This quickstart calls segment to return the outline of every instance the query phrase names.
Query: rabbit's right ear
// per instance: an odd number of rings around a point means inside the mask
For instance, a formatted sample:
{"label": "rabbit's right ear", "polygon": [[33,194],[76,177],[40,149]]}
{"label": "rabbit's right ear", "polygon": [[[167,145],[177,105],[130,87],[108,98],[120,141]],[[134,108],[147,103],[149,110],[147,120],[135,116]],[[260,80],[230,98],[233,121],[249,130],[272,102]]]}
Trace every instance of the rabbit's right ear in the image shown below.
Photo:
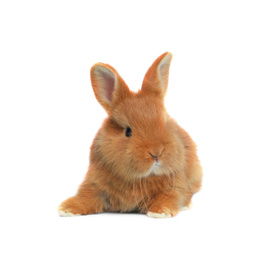
{"label": "rabbit's right ear", "polygon": [[142,86],[141,90],[145,93],[147,92],[149,93],[153,93],[156,95],[163,97],[165,96],[168,87],[168,83],[169,71],[172,58],[172,54],[170,52],[166,52],[157,58],[154,62],[150,67],[145,75]]}
{"label": "rabbit's right ear", "polygon": [[98,101],[106,111],[109,115],[114,105],[129,96],[131,93],[128,87],[124,81],[113,67],[107,64],[97,63],[91,68],[90,72],[91,78],[91,82],[95,96]]}

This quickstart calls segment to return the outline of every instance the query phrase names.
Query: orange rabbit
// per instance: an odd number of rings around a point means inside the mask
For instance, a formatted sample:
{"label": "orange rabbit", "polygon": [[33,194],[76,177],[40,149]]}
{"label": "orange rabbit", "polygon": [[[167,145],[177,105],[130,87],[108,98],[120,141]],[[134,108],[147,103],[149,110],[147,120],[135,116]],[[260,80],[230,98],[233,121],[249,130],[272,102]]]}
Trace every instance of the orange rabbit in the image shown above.
{"label": "orange rabbit", "polygon": [[83,215],[102,212],[134,212],[145,213],[151,217],[173,217],[181,210],[190,207],[192,195],[201,188],[202,174],[202,169],[196,153],[196,145],[188,134],[168,115],[164,106],[164,98],[168,85],[168,77],[172,54],[167,52],[158,57],[147,72],[144,78],[141,90],[136,93],[131,91],[115,69],[109,65],[101,63],[95,64],[91,69],[91,82],[96,98],[106,111],[108,116],[104,121],[91,146],[90,163],[87,174],[76,195],[64,201],[58,209],[61,216]]}

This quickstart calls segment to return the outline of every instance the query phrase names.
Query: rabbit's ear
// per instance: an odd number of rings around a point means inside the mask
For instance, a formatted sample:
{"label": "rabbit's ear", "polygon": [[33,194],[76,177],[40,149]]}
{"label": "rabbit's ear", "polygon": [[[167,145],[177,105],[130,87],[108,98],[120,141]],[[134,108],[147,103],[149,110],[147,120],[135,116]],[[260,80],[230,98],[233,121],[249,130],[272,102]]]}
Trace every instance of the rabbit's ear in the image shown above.
{"label": "rabbit's ear", "polygon": [[151,92],[161,96],[164,97],[166,93],[168,85],[168,81],[170,64],[172,59],[172,55],[170,52],[166,52],[157,58],[148,70],[144,78],[141,90],[143,91],[141,92]]}
{"label": "rabbit's ear", "polygon": [[90,72],[91,78],[91,82],[96,98],[106,111],[109,114],[116,103],[129,96],[131,93],[128,87],[124,81],[113,67],[107,64],[97,63],[92,67]]}

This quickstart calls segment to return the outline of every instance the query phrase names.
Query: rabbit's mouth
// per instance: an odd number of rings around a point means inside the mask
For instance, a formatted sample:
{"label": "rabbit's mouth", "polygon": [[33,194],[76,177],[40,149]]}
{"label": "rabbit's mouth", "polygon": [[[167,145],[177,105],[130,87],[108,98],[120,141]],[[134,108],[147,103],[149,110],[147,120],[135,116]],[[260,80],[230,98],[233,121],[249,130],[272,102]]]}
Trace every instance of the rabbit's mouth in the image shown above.
{"label": "rabbit's mouth", "polygon": [[161,175],[162,173],[162,165],[161,161],[157,159],[153,164],[150,169],[149,171],[149,175],[152,174],[157,175]]}

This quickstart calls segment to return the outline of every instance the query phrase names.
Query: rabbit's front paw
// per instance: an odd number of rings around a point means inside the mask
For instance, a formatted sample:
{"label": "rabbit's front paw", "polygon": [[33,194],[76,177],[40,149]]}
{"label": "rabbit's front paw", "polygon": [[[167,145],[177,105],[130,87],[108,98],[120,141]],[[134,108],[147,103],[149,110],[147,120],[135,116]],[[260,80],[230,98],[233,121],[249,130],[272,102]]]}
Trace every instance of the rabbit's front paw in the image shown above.
{"label": "rabbit's front paw", "polygon": [[70,209],[64,209],[61,205],[58,209],[59,216],[64,217],[81,216],[79,215],[81,214],[74,214],[70,212]]}
{"label": "rabbit's front paw", "polygon": [[71,197],[64,201],[58,208],[58,212],[61,217],[66,217],[79,216],[83,213],[80,210],[80,204],[77,198],[75,197]]}
{"label": "rabbit's front paw", "polygon": [[190,202],[188,205],[180,208],[180,211],[185,211],[193,208],[193,204]]}
{"label": "rabbit's front paw", "polygon": [[148,211],[146,215],[149,217],[156,218],[168,218],[173,217],[169,214],[164,213],[160,213],[152,212]]}
{"label": "rabbit's front paw", "polygon": [[147,216],[155,218],[169,218],[175,216],[180,211],[176,210],[170,209],[163,207],[153,207],[152,209],[151,207],[147,213],[146,212]]}

